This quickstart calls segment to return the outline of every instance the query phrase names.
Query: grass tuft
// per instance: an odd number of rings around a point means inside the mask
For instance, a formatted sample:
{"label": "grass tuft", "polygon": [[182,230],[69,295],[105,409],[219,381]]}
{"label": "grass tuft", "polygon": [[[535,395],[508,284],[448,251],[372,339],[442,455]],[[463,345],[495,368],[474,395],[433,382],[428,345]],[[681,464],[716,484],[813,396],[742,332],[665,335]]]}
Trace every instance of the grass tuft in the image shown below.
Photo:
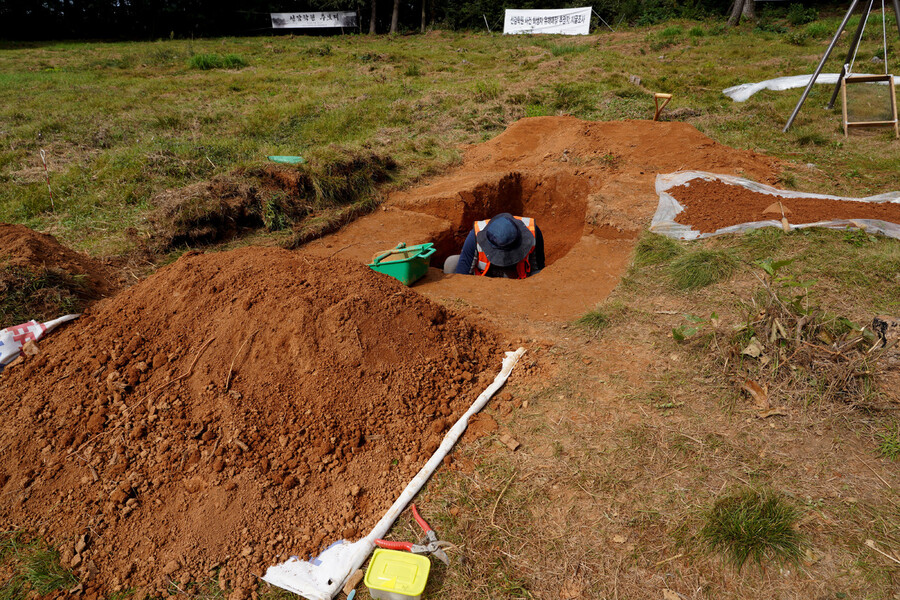
{"label": "grass tuft", "polygon": [[247,66],[247,62],[244,58],[237,54],[229,53],[231,54],[221,55],[214,53],[196,54],[190,58],[189,65],[192,68],[201,70],[224,69],[239,69]]}
{"label": "grass tuft", "polygon": [[588,312],[576,320],[576,325],[592,332],[598,333],[610,325],[610,319],[608,315],[599,309],[595,309]]}
{"label": "grass tuft", "polygon": [[880,455],[891,460],[900,460],[900,423],[898,423],[893,430],[889,430],[884,433],[877,434],[881,441],[877,444]]}
{"label": "grass tuft", "polygon": [[670,264],[670,275],[672,283],[678,290],[692,290],[708,286],[725,280],[732,275],[736,268],[737,262],[731,255],[724,251],[716,250],[700,250],[683,255]]}
{"label": "grass tuft", "polygon": [[30,584],[32,589],[40,595],[45,595],[57,590],[70,588],[77,584],[77,578],[60,564],[59,554],[55,549],[38,547],[30,553],[23,557],[22,568],[25,578]]}
{"label": "grass tuft", "polygon": [[79,582],[75,575],[61,565],[59,553],[38,539],[26,541],[19,531],[0,532],[0,565],[6,573],[12,575],[0,587],[0,600],[22,600],[33,595],[43,596],[59,590],[72,588]]}
{"label": "grass tuft", "polygon": [[640,267],[652,266],[668,262],[677,257],[683,253],[683,248],[673,239],[665,236],[654,234],[647,234],[642,236],[637,245],[635,252],[634,265]]}
{"label": "grass tuft", "polygon": [[770,491],[743,489],[717,500],[706,516],[706,523],[698,534],[709,550],[722,553],[727,562],[740,571],[748,559],[760,566],[769,561],[783,562],[798,560],[804,541],[796,526],[799,516],[799,512],[779,495]]}

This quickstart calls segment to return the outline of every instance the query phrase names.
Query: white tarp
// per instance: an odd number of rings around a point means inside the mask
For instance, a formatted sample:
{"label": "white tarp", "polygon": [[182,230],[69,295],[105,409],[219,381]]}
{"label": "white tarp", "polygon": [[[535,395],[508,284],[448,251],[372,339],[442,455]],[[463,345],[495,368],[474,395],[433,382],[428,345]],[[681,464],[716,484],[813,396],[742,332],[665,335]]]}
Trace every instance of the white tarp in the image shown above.
{"label": "white tarp", "polygon": [[333,11],[329,12],[278,13],[270,13],[273,28],[320,28],[333,27],[352,28],[357,26],[356,13],[347,11]]}
{"label": "white tarp", "polygon": [[525,348],[519,348],[514,352],[507,352],[500,371],[493,382],[473,403],[468,410],[446,434],[437,450],[410,482],[387,512],[366,537],[352,543],[346,540],[340,540],[333,543],[318,556],[307,562],[294,557],[285,562],[268,568],[262,579],[270,584],[300,595],[310,600],[330,600],[336,596],[353,572],[360,568],[374,549],[374,540],[385,537],[396,519],[427,481],[450,451],[466,429],[470,417],[481,410],[497,390],[504,385],[517,361],[525,352]]}
{"label": "white tarp", "polygon": [[[676,216],[685,209],[668,191],[671,188],[687,184],[696,179],[711,181],[718,180],[728,184],[739,185],[755,192],[771,195],[780,198],[814,198],[847,201],[881,203],[888,202],[900,204],[900,192],[893,192],[861,198],[842,197],[779,189],[774,187],[737,177],[697,171],[683,171],[674,173],[657,175],[655,187],[659,198],[659,204],[650,226],[651,232],[678,239],[692,240],[733,233],[740,233],[764,227],[772,227],[783,228],[780,219],[739,224],[723,228],[711,233],[701,233],[687,225],[675,222]],[[850,219],[798,224],[790,224],[790,229],[817,227],[836,229],[854,228],[895,238],[900,239],[900,225],[879,220],[869,219]]]}
{"label": "white tarp", "polygon": [[[755,83],[749,83],[733,86],[723,90],[723,94],[727,96],[736,102],[743,102],[758,92],[764,90],[780,91],[789,89],[806,87],[812,77],[812,73],[808,75],[788,76]],[[821,73],[817,79],[815,84],[836,84],[840,75],[836,73]],[[894,76],[895,85],[900,84],[900,78]],[[881,83],[886,85],[886,81]]]}
{"label": "white tarp", "polygon": [[509,9],[505,10],[504,34],[553,34],[576,35],[588,35],[592,8],[590,6],[581,8],[542,10],[525,10]]}

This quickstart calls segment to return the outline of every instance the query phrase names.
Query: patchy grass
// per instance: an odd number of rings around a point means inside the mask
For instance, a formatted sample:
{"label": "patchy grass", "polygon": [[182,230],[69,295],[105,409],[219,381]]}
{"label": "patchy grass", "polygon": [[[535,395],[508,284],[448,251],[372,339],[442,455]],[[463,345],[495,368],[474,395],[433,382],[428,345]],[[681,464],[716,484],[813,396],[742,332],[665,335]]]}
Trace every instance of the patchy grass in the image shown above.
{"label": "patchy grass", "polygon": [[248,64],[246,60],[239,55],[233,53],[222,55],[212,53],[207,54],[197,54],[191,57],[189,64],[191,68],[201,70],[224,69],[238,69],[246,67]]}
{"label": "patchy grass", "polygon": [[749,560],[761,567],[770,562],[798,561],[803,545],[803,538],[797,529],[800,513],[780,495],[773,492],[745,489],[730,494],[716,501],[706,516],[706,523],[700,531],[699,536],[710,550],[723,554],[726,560],[739,571]]}
{"label": "patchy grass", "polygon": [[672,262],[669,268],[670,279],[676,289],[686,291],[694,290],[724,281],[732,275],[737,267],[737,260],[727,252],[719,250],[697,250],[683,255]]}
{"label": "patchy grass", "polygon": [[22,266],[5,265],[0,267],[0,329],[33,319],[44,321],[81,310],[87,301],[95,297],[89,289],[85,279],[52,269],[34,269]]}
{"label": "patchy grass", "polygon": [[22,600],[33,595],[43,596],[59,590],[64,590],[74,587],[78,582],[77,578],[60,564],[58,551],[35,539],[27,540],[19,531],[0,532],[0,561],[4,570],[12,574],[0,588],[0,597],[4,600]]}

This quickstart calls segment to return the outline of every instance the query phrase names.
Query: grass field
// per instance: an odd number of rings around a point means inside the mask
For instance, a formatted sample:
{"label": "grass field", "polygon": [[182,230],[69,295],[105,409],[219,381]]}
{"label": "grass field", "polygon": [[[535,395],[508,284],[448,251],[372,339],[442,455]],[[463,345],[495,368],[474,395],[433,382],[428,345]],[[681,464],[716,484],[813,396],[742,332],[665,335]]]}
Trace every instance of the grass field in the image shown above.
{"label": "grass field", "polygon": [[[722,143],[766,152],[796,163],[783,183],[812,191],[864,196],[890,188],[900,162],[887,133],[844,141],[838,115],[821,110],[830,89],[817,86],[790,134],[779,131],[797,98],[797,92],[764,92],[740,105],[720,94],[724,87],[783,75],[809,73],[838,23],[833,18],[778,33],[748,27],[726,32],[719,22],[673,24],[572,39],[441,32],[409,37],[270,37],[161,41],[145,43],[47,43],[0,45],[0,218],[50,230],[69,243],[96,255],[119,254],[132,246],[122,233],[131,226],[143,231],[152,198],[160,192],[264,161],[266,155],[283,154],[328,159],[327,146],[371,150],[391,156],[402,166],[393,185],[401,187],[458,161],[460,145],[492,138],[514,120],[528,115],[569,114],[587,119],[648,118],[654,91],[675,93],[670,109],[697,112],[687,120]],[[881,49],[874,26],[869,28],[859,56],[863,64]],[[56,210],[52,212],[39,149],[47,150]],[[894,41],[888,59],[895,61],[898,44]]]}
{"label": "grass field", "polygon": [[[848,399],[823,402],[827,371],[789,367],[791,377],[771,378],[771,407],[762,412],[741,389],[741,380],[764,371],[742,354],[747,323],[766,299],[767,265],[785,259],[777,294],[809,293],[802,300],[831,317],[866,325],[875,313],[900,314],[900,242],[856,232],[763,230],[746,236],[683,244],[648,234],[639,239],[633,266],[611,297],[576,322],[534,326],[524,368],[533,375],[510,384],[510,396],[488,410],[524,447],[513,453],[492,435],[469,445],[432,481],[420,506],[440,534],[462,548],[450,570],[437,565],[427,597],[456,599],[727,598],[900,598],[900,569],[869,546],[900,557],[900,424],[883,388],[864,388]],[[717,22],[680,22],[571,39],[442,32],[406,37],[269,37],[135,43],[53,43],[0,45],[0,219],[44,230],[97,257],[128,254],[146,232],[159,193],[264,164],[266,155],[302,155],[321,170],[342,151],[373,152],[397,161],[392,179],[368,195],[406,187],[460,163],[461,146],[491,139],[519,117],[564,114],[597,120],[649,118],[655,91],[675,94],[669,109],[720,143],[772,155],[786,161],[781,187],[860,197],[900,188],[900,144],[886,131],[844,138],[838,113],[823,110],[832,88],[816,86],[792,131],[780,133],[800,91],[764,92],[738,104],[720,94],[730,85],[811,72],[838,23],[833,17],[796,27],[779,22],[727,31]],[[870,71],[880,70],[869,61],[880,49],[880,27],[869,27],[858,60]],[[39,149],[47,150],[56,210],[51,209]],[[896,35],[886,56],[895,73],[900,68]],[[400,522],[397,538],[415,537],[415,525]],[[287,229],[265,234],[267,243],[288,241]],[[213,585],[199,597],[223,596]]]}

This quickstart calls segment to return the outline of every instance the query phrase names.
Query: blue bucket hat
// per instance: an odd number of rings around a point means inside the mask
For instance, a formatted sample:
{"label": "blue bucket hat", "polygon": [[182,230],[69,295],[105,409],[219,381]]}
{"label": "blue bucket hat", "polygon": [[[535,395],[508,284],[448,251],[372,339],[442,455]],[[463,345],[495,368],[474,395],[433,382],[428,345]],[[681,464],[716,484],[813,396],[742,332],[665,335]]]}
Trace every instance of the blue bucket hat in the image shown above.
{"label": "blue bucket hat", "polygon": [[531,251],[535,244],[535,238],[525,224],[508,213],[502,213],[495,216],[482,231],[478,232],[476,239],[491,264],[500,267],[511,267],[522,261]]}

